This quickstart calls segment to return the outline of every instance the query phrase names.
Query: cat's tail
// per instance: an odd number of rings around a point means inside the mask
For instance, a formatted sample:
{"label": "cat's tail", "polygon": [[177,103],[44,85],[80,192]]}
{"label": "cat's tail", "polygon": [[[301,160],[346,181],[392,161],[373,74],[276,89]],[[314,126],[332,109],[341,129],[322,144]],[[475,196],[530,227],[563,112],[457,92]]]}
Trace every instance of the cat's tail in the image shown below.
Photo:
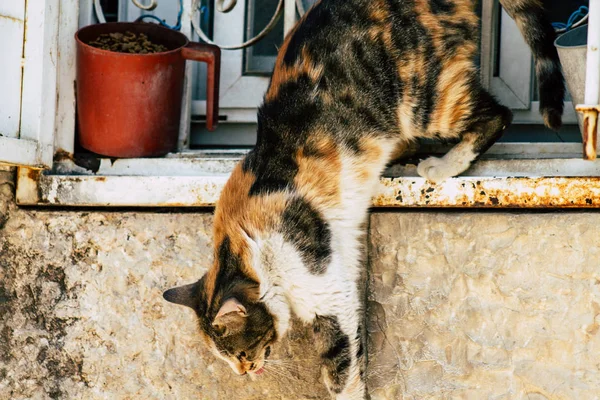
{"label": "cat's tail", "polygon": [[565,87],[558,54],[554,45],[555,33],[553,28],[544,11],[542,0],[500,0],[501,4],[516,22],[533,54],[534,58],[538,84],[540,101],[540,112],[544,119],[545,125],[552,129],[557,130],[561,127],[565,92]]}

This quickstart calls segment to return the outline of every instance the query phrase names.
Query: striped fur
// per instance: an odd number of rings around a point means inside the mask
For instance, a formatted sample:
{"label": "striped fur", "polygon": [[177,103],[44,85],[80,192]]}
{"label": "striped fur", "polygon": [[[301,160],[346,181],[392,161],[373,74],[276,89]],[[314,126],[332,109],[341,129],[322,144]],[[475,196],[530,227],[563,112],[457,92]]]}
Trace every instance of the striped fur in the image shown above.
{"label": "striped fur", "polygon": [[[471,0],[321,0],[303,18],[281,46],[270,85],[258,115],[258,137],[256,146],[234,170],[216,206],[214,232],[215,251],[214,264],[198,283],[165,291],[165,299],[194,308],[199,316],[200,331],[209,346],[239,374],[261,372],[271,347],[286,333],[292,313],[315,327],[315,337],[323,359],[324,380],[335,399],[365,399],[366,393],[364,378],[364,350],[361,340],[362,323],[359,285],[361,245],[368,207],[383,168],[392,159],[411,149],[416,138],[461,139],[443,158],[426,159],[418,166],[419,173],[435,182],[461,173],[499,137],[511,120],[511,113],[480,86],[477,66],[473,60],[478,47],[478,21]],[[551,44],[553,35],[539,0],[503,0],[503,4],[517,22],[534,53],[541,92],[541,110],[549,127],[559,128],[564,90],[557,55]]]}

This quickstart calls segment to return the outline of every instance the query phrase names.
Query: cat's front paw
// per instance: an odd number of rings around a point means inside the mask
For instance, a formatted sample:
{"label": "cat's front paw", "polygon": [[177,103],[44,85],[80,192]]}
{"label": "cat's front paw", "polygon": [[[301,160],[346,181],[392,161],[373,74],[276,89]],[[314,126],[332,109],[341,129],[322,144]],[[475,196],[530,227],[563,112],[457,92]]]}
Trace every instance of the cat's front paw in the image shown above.
{"label": "cat's front paw", "polygon": [[454,168],[448,163],[446,159],[434,157],[430,157],[420,162],[417,168],[417,171],[419,175],[434,183],[438,183],[444,180],[453,176]]}

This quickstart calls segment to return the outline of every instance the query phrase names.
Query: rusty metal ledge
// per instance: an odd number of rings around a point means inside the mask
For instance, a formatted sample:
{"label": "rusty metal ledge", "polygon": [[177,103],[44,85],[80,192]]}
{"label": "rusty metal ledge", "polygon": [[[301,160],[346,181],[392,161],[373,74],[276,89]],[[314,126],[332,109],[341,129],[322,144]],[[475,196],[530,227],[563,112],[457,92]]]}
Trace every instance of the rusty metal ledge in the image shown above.
{"label": "rusty metal ledge", "polygon": [[[373,200],[373,207],[418,208],[488,208],[492,209],[515,208],[600,208],[600,177],[543,177],[537,178],[515,177],[461,177],[450,179],[440,184],[432,184],[419,177],[401,177],[397,178],[382,178],[379,189]],[[45,175],[37,171],[21,168],[18,173],[17,204],[22,205],[109,207],[213,207],[227,179],[227,174],[208,176],[84,176]]]}
{"label": "rusty metal ledge", "polygon": [[438,184],[432,184],[421,178],[382,178],[380,188],[373,200],[374,207],[431,207],[454,208],[600,208],[600,178],[592,177],[542,177],[538,178],[520,177],[457,177]]}

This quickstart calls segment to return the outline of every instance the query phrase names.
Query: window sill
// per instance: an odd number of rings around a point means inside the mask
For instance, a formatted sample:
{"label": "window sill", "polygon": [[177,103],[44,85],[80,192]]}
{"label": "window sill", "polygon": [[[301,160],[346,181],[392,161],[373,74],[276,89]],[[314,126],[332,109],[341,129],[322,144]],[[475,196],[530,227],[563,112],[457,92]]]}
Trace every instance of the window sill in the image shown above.
{"label": "window sill", "polygon": [[[96,207],[213,207],[233,167],[244,153],[237,151],[226,152],[220,151],[172,155],[161,159],[116,160],[101,159],[93,171],[76,165],[70,160],[55,163],[55,168],[49,173],[23,168],[19,168],[17,184],[17,201],[18,205]],[[395,166],[387,170],[373,199],[373,207],[396,208],[600,208],[600,161],[592,162],[574,158],[530,158],[524,153],[514,155],[509,159],[494,159],[496,153],[492,147],[487,159],[481,160],[462,176],[434,185],[416,175],[416,165]],[[537,149],[536,156],[545,156]]]}

